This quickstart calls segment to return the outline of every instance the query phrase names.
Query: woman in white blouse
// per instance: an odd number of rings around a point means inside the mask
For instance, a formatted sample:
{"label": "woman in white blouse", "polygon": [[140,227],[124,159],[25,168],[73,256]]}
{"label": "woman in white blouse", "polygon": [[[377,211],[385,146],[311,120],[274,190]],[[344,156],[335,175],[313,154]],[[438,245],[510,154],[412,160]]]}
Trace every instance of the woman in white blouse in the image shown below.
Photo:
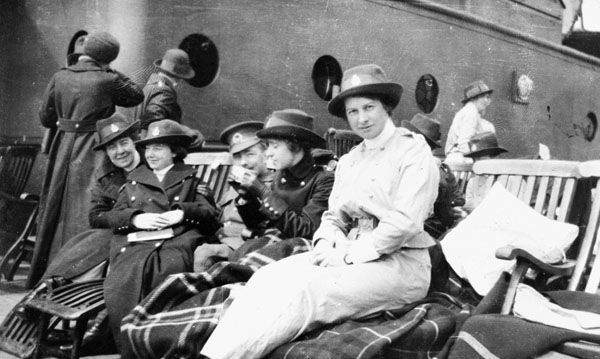
{"label": "woman in white blouse", "polygon": [[347,70],[344,74],[340,93],[329,103],[329,112],[348,120],[350,127],[365,140],[340,159],[335,176],[334,187],[329,200],[329,208],[324,214],[320,225],[313,237],[314,248],[307,253],[298,254],[261,268],[238,293],[200,353],[211,359],[238,358],[262,358],[279,345],[286,343],[323,324],[358,318],[383,310],[392,309],[425,297],[430,281],[430,261],[427,249],[433,242],[423,229],[423,223],[430,213],[437,194],[439,172],[424,138],[403,128],[395,128],[390,112],[399,104],[402,88],[399,84],[389,82],[378,65],[364,65]]}

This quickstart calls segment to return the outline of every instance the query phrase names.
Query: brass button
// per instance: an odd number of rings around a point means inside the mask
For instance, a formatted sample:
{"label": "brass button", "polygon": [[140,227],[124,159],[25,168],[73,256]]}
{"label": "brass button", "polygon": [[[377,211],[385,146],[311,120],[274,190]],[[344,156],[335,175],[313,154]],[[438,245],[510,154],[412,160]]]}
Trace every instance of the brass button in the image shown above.
{"label": "brass button", "polygon": [[179,196],[175,196],[174,199],[175,201],[179,201],[180,197]]}

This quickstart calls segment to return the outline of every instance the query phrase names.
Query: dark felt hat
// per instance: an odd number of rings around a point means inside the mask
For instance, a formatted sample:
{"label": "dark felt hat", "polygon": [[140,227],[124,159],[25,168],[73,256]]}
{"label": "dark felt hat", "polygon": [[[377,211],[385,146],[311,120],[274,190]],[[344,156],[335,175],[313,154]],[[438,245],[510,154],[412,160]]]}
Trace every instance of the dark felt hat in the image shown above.
{"label": "dark felt hat", "polygon": [[98,137],[98,144],[92,149],[96,151],[104,149],[110,143],[124,137],[129,136],[139,129],[139,121],[131,122],[127,121],[123,114],[115,113],[106,119],[102,119],[96,122],[97,133]]}
{"label": "dark felt hat", "polygon": [[87,36],[83,45],[83,53],[102,63],[108,64],[117,58],[120,47],[118,40],[112,35],[106,32],[99,32]]}
{"label": "dark felt hat", "polygon": [[509,151],[499,146],[497,138],[494,132],[488,131],[490,132],[485,132],[474,135],[469,141],[470,152],[464,154],[464,157],[470,157],[493,156]]}
{"label": "dark felt hat", "polygon": [[401,123],[402,127],[405,127],[413,132],[418,133],[424,136],[429,144],[432,148],[441,148],[440,140],[441,136],[440,127],[440,123],[436,120],[428,117],[418,112],[410,121],[403,120]]}
{"label": "dark felt hat", "polygon": [[157,59],[153,64],[166,73],[179,78],[186,79],[190,79],[195,76],[195,72],[190,65],[189,57],[187,53],[183,50],[179,49],[168,49],[162,59]]}
{"label": "dark felt hat", "polygon": [[387,77],[382,68],[377,65],[371,64],[358,66],[347,70],[343,74],[340,92],[329,102],[328,109],[330,113],[336,116],[344,118],[345,105],[344,100],[349,97],[355,96],[370,95],[378,96],[387,104],[395,108],[399,103],[403,90],[402,86],[397,83],[390,82]]}
{"label": "dark felt hat", "polygon": [[232,125],[223,130],[220,135],[220,139],[222,143],[229,145],[229,153],[234,154],[251,147],[260,142],[260,138],[257,137],[256,133],[264,127],[264,123],[259,121],[247,121]]}
{"label": "dark felt hat", "polygon": [[302,111],[295,109],[284,109],[286,110],[274,111],[267,119],[263,129],[257,132],[258,138],[288,138],[300,142],[308,143],[312,148],[325,148],[326,144],[325,139],[314,132],[314,118]]}
{"label": "dark felt hat", "polygon": [[136,145],[143,145],[153,143],[165,143],[187,147],[192,141],[192,137],[186,134],[182,126],[174,120],[166,119],[150,123],[145,138],[135,142]]}
{"label": "dark felt hat", "polygon": [[481,95],[488,93],[492,93],[494,91],[488,87],[482,80],[478,80],[468,85],[464,90],[464,97],[462,102],[465,103],[474,98]]}

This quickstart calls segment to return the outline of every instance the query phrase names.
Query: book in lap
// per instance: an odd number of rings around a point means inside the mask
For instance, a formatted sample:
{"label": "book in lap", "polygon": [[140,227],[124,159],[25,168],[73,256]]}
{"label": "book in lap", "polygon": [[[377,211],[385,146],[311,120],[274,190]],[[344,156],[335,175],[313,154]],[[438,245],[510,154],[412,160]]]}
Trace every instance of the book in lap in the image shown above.
{"label": "book in lap", "polygon": [[137,242],[158,240],[171,238],[175,235],[172,228],[167,228],[162,230],[150,231],[140,231],[127,234],[128,242]]}

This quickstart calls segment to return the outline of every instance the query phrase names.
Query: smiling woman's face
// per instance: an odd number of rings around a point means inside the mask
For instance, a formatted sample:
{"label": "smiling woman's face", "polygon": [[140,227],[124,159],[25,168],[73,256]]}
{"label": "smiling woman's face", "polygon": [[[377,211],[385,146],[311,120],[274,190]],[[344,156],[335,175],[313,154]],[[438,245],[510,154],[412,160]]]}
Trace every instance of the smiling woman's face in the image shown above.
{"label": "smiling woman's face", "polygon": [[346,117],[353,131],[361,137],[365,139],[372,139],[378,136],[383,130],[389,116],[380,100],[364,97],[350,97],[345,100],[345,105]]}
{"label": "smiling woman's face", "polygon": [[154,170],[161,170],[173,164],[174,162],[174,155],[169,145],[161,143],[153,143],[146,145],[145,151],[145,156],[149,167]]}

